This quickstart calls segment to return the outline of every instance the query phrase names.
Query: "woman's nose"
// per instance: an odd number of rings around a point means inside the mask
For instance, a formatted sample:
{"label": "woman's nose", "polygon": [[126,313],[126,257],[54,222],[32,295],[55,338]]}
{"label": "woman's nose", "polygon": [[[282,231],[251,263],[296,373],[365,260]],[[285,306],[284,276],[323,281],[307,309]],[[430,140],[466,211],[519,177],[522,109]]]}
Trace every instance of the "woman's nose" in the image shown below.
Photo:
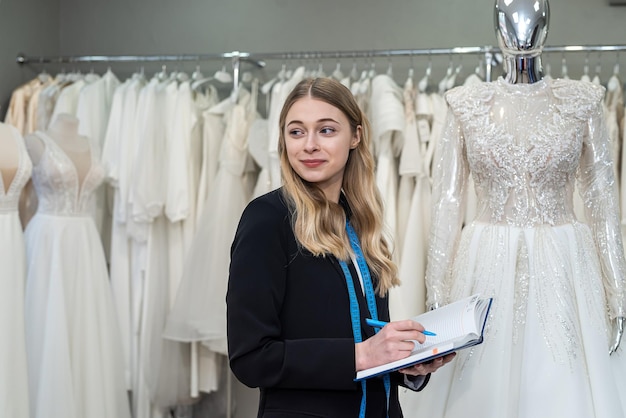
{"label": "woman's nose", "polygon": [[307,152],[311,152],[319,150],[319,145],[317,137],[314,133],[311,133],[307,135],[305,145],[305,149]]}

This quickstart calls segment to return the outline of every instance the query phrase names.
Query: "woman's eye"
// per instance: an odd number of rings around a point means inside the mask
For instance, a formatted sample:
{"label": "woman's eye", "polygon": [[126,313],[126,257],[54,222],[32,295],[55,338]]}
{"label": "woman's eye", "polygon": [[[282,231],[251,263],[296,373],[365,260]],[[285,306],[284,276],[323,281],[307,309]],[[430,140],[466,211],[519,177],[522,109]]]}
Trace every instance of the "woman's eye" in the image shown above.
{"label": "woman's eye", "polygon": [[335,129],[330,127],[326,127],[324,128],[323,128],[319,131],[323,134],[331,134],[335,132]]}
{"label": "woman's eye", "polygon": [[289,135],[292,136],[299,136],[303,134],[303,131],[299,129],[293,129],[289,131]]}

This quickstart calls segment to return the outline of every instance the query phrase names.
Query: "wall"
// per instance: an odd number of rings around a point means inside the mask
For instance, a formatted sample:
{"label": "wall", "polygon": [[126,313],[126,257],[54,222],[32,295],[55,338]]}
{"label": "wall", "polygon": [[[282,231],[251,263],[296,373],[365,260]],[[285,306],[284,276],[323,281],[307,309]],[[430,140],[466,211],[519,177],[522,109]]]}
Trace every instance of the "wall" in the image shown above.
{"label": "wall", "polygon": [[[165,0],[114,0],[107,2],[92,0],[61,0],[61,52],[68,54],[144,54],[167,53],[216,53],[233,51],[264,52],[400,49],[492,45],[496,43],[492,20],[493,0],[477,0],[461,2],[454,0],[421,1],[417,0],[341,0],[231,0],[227,1],[183,0],[174,2]],[[626,44],[626,7],[610,7],[607,0],[551,0],[552,17],[548,43],[552,45],[573,44]],[[475,65],[475,58],[463,58],[464,70],[471,71]],[[446,67],[450,58],[433,59],[435,66]],[[546,57],[560,70],[560,55]],[[269,62],[267,75],[271,76],[279,63]],[[426,66],[426,58],[414,60],[417,68]],[[605,54],[602,60],[613,63],[616,57]],[[378,59],[377,66],[385,68],[385,59]],[[594,64],[599,58],[594,54],[590,59]],[[613,65],[604,65],[603,71],[607,72]],[[203,63],[203,68],[211,68],[211,63]],[[570,59],[583,59],[580,54]]]}
{"label": "wall", "polygon": [[33,54],[59,54],[59,0],[0,0],[0,117],[3,121],[12,90],[19,85],[31,79],[38,73],[39,69],[28,66],[21,66],[16,63],[16,58],[19,52],[27,52]]}

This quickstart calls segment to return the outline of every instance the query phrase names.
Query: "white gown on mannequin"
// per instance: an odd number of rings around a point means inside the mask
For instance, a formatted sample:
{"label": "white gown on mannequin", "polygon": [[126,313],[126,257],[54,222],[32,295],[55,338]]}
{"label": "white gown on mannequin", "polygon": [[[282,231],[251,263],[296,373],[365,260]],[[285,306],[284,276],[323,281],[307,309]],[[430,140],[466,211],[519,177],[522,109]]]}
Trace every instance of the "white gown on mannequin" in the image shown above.
{"label": "white gown on mannequin", "polygon": [[124,376],[124,361],[118,328],[102,245],[89,210],[90,199],[104,176],[96,153],[92,148],[90,169],[81,182],[75,164],[56,142],[44,133],[37,131],[36,135],[45,146],[40,161],[34,166],[32,175],[38,199],[38,210],[28,225],[25,233],[28,267],[26,291],[26,335],[29,372],[31,418],[61,417],[66,418],[129,418],[130,414]]}
{"label": "white gown on mannequin", "polygon": [[[445,95],[450,107],[446,132],[440,141],[433,186],[433,219],[427,268],[428,304],[443,304],[476,293],[495,297],[483,344],[458,353],[454,361],[434,374],[416,410],[414,416],[436,417],[527,418],[624,418],[626,374],[613,371],[625,366],[624,348],[609,358],[611,328],[608,317],[624,316],[624,276],[626,272],[619,223],[616,191],[609,139],[603,121],[601,102],[604,89],[585,82],[566,80],[544,80],[533,84],[513,85],[501,80],[456,88]],[[470,172],[474,180],[479,205],[474,221],[462,230],[465,186]],[[576,182],[585,202],[587,224],[575,217],[572,196]]]}
{"label": "white gown on mannequin", "polygon": [[21,192],[30,177],[32,165],[23,142],[23,138],[17,129],[7,124],[0,126],[10,136],[18,150],[19,160],[15,175],[7,188],[0,174],[0,342],[0,378],[0,417],[29,418],[27,369],[24,322],[24,288],[26,276],[26,263],[23,233],[18,214],[18,204]]}

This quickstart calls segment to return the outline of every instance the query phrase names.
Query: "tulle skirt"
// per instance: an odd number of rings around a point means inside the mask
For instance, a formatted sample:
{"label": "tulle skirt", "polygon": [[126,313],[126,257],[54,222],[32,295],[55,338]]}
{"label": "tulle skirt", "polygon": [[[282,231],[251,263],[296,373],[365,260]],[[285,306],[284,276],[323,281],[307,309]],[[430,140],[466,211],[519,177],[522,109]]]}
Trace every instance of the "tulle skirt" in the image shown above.
{"label": "tulle skirt", "polygon": [[0,417],[23,418],[29,418],[27,369],[24,321],[24,290],[26,274],[26,265],[23,233],[18,216],[17,211],[7,212],[0,212],[0,342],[0,397]]}
{"label": "tulle skirt", "polygon": [[38,213],[29,223],[25,233],[28,268],[26,288],[26,335],[29,372],[31,418],[61,417],[66,418],[129,418],[130,412],[124,376],[124,359],[103,249],[93,219],[87,216],[52,216]]}
{"label": "tulle skirt", "polygon": [[622,418],[626,416],[626,357],[623,346],[616,354],[609,356],[611,328],[606,312],[606,304],[599,261],[590,230],[585,224],[577,223],[553,227],[517,228],[476,223],[469,225],[463,232],[451,274],[450,301],[477,293],[494,298],[483,344],[458,353],[454,361],[435,373],[421,396],[403,397],[405,417],[423,417],[540,418]]}

